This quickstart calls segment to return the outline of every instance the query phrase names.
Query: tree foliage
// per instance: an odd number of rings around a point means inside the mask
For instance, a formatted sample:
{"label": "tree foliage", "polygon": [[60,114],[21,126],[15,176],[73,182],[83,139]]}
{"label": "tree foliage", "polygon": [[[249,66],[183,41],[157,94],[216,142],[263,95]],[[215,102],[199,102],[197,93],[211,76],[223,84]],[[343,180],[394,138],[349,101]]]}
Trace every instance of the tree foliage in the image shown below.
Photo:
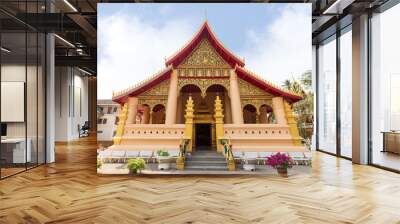
{"label": "tree foliage", "polygon": [[293,104],[293,112],[297,115],[298,125],[299,130],[300,134],[303,138],[310,139],[312,135],[313,123],[314,118],[313,114],[314,108],[314,94],[312,90],[312,75],[311,71],[305,71],[300,77],[296,79],[297,78],[288,79],[283,82],[283,87],[288,90],[295,93],[299,94],[303,96],[303,100],[300,101]]}

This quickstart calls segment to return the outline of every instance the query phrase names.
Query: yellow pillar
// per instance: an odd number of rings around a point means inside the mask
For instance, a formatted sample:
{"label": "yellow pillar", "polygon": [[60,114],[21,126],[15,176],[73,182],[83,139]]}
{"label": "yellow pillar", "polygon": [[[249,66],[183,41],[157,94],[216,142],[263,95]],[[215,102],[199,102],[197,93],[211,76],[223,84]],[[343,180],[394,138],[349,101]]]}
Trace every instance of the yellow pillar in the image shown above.
{"label": "yellow pillar", "polygon": [[290,128],[290,133],[293,140],[293,144],[297,146],[301,146],[302,145],[301,140],[302,139],[299,135],[297,124],[294,113],[292,111],[291,105],[285,101],[284,104],[285,113],[287,122]]}
{"label": "yellow pillar", "polygon": [[119,118],[119,122],[117,128],[115,137],[113,139],[114,144],[118,145],[121,143],[121,139],[124,132],[125,123],[127,118],[128,108],[128,103],[125,103],[120,113]]}
{"label": "yellow pillar", "polygon": [[186,108],[185,113],[186,111],[185,118],[185,130],[184,135],[186,139],[190,139],[189,145],[188,148],[188,152],[192,152],[192,143],[193,127],[194,109],[194,104],[191,96],[190,95],[187,101]]}
{"label": "yellow pillar", "polygon": [[215,120],[216,138],[217,151],[220,152],[224,151],[223,150],[223,146],[218,142],[220,137],[221,139],[224,135],[224,129],[223,124],[224,126],[223,118],[224,118],[221,100],[220,100],[219,96],[216,96],[215,103],[215,107],[214,105],[215,110],[215,114],[214,116]]}

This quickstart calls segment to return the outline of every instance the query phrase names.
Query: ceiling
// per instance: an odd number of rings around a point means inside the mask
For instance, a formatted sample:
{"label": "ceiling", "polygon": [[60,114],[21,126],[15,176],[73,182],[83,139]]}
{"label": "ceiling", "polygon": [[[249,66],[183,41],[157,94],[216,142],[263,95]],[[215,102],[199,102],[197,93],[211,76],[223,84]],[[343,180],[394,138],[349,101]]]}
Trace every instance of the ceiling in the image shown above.
{"label": "ceiling", "polygon": [[[47,5],[45,0],[26,1],[16,0],[1,0],[0,5],[0,17],[1,27],[4,32],[16,33],[27,28],[42,32],[55,32],[58,36],[55,41],[56,47],[56,65],[78,66],[96,75],[97,41],[97,3],[145,2],[167,2],[165,1],[138,1],[128,0],[124,1],[112,0],[47,0]],[[313,43],[316,44],[320,41],[336,32],[337,28],[351,24],[352,17],[366,11],[371,10],[379,6],[389,0],[277,0],[269,0],[265,1],[255,0],[250,2],[288,3],[312,3],[312,29]],[[237,1],[233,0],[232,2],[249,2],[241,0]],[[12,34],[8,34],[6,38],[12,38]],[[174,2],[182,2],[179,0],[174,0]],[[20,41],[17,36],[15,41]],[[197,2],[193,0],[189,2]],[[216,2],[210,0],[208,2]]]}

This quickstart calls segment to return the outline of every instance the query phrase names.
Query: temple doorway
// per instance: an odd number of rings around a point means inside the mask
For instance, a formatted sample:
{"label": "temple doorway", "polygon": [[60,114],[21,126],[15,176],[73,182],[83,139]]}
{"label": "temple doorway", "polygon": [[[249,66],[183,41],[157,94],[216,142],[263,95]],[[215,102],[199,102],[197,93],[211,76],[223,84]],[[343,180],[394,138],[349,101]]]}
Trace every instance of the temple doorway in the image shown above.
{"label": "temple doorway", "polygon": [[211,128],[211,124],[195,124],[195,134],[196,150],[211,150],[211,143],[212,137]]}

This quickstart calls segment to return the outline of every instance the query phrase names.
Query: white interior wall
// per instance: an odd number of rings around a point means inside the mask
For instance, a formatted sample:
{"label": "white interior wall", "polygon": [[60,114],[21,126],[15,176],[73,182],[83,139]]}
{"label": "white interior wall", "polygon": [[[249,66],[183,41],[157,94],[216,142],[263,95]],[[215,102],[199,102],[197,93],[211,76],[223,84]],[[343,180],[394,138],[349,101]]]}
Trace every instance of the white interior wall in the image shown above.
{"label": "white interior wall", "polygon": [[[31,66],[25,67],[25,64],[21,65],[17,64],[6,64],[1,66],[1,80],[6,82],[11,81],[26,82],[25,78],[26,72],[26,68],[28,73],[29,74],[36,73],[36,67]],[[7,137],[25,137],[25,122],[7,122]],[[36,89],[31,88],[27,88],[27,98],[28,96],[27,102],[28,104],[34,101],[33,97],[36,99]],[[27,118],[28,122],[35,121],[36,123],[36,114],[31,113],[27,113],[28,117]],[[30,83],[34,81],[29,79],[30,85],[36,85],[36,80],[35,83]],[[34,126],[32,125],[28,125],[28,129]],[[33,133],[28,130],[28,134]],[[36,100],[34,107],[36,108]],[[2,108],[3,110],[7,108]],[[36,129],[36,125],[34,128]],[[36,132],[35,135],[36,137]]]}
{"label": "white interior wall", "polygon": [[55,120],[56,128],[55,141],[69,141],[79,138],[78,125],[83,125],[88,119],[88,78],[84,76],[80,71],[75,68],[69,67],[56,67],[56,76],[55,107]]}

